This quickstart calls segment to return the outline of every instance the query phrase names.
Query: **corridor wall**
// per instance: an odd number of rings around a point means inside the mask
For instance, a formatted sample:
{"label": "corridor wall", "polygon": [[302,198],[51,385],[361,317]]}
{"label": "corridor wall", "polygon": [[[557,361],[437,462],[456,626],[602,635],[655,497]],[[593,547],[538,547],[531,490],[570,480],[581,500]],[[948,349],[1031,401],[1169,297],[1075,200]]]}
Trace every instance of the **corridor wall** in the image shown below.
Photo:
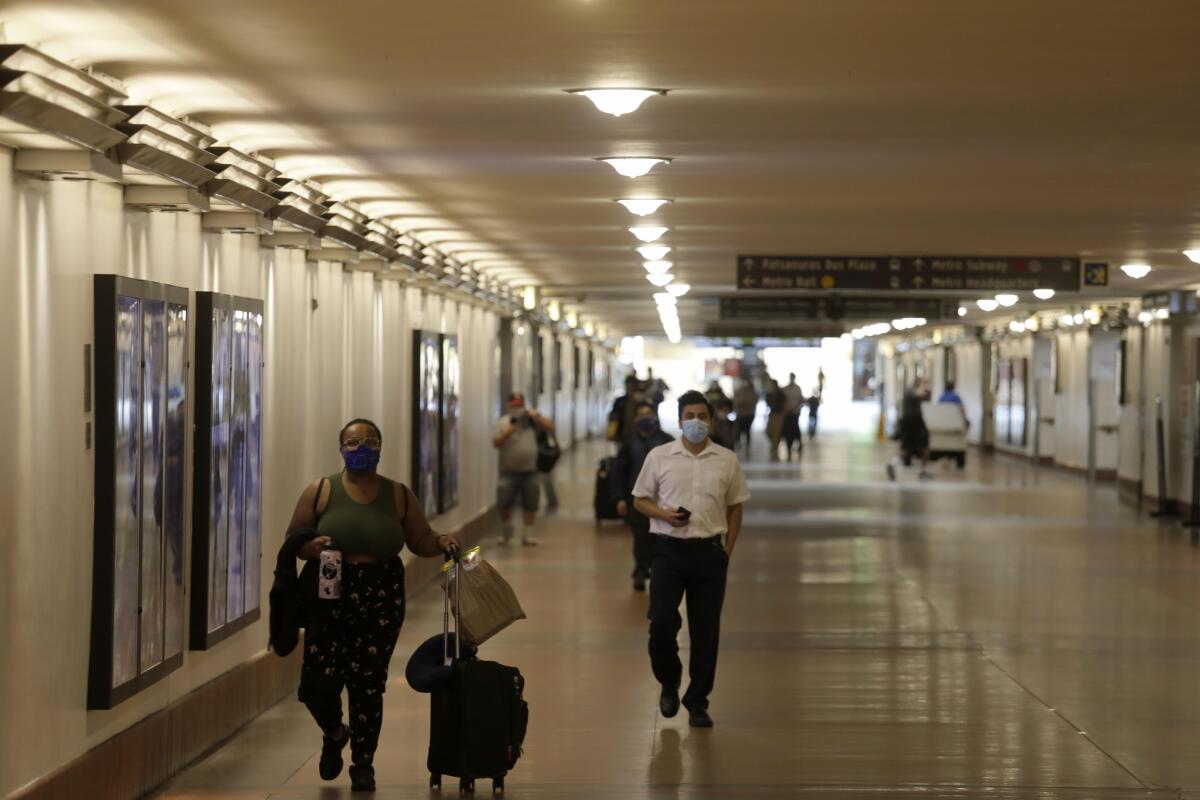
{"label": "corridor wall", "polygon": [[1055,463],[1077,469],[1086,469],[1088,465],[1088,389],[1090,333],[1088,329],[1080,327],[1056,331],[1057,350],[1058,391],[1055,398],[1056,440]]}
{"label": "corridor wall", "polygon": [[991,444],[990,399],[988,389],[989,376],[985,369],[985,346],[977,340],[972,339],[953,344],[956,370],[956,388],[963,401],[969,424],[967,435],[968,442],[977,445]]}
{"label": "corridor wall", "polygon": [[[44,182],[13,173],[11,152],[0,150],[0,269],[7,290],[0,293],[0,375],[0,420],[7,445],[0,453],[0,521],[5,531],[6,556],[0,563],[0,665],[6,679],[0,689],[6,724],[0,729],[0,796],[8,793],[74,759],[96,745],[265,650],[266,616],[208,652],[187,651],[182,668],[110,711],[86,711],[92,570],[93,453],[86,445],[84,345],[92,341],[92,275],[107,273],[264,299],[266,322],[263,465],[263,608],[270,583],[269,570],[297,498],[307,482],[341,468],[335,435],[350,416],[373,417],[384,430],[383,472],[409,481],[411,330],[423,328],[458,334],[463,347],[462,449],[488,452],[496,405],[494,345],[498,319],[491,311],[362,273],[348,273],[336,262],[306,262],[304,251],[261,248],[257,236],[203,232],[196,214],[152,214],[124,207],[122,186],[100,183]],[[462,459],[462,503],[436,526],[450,530],[490,506],[496,486],[492,459]]]}

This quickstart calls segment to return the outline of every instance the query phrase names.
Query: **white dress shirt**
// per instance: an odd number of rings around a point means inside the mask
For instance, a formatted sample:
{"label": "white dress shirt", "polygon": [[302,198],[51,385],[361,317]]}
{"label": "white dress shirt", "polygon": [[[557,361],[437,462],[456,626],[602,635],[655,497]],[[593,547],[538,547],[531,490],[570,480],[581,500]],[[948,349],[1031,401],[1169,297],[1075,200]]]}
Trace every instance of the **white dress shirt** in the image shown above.
{"label": "white dress shirt", "polygon": [[750,493],[738,458],[732,451],[709,441],[699,455],[694,455],[678,440],[654,448],[648,455],[632,492],[634,497],[646,498],[665,508],[683,507],[691,511],[688,526],[675,528],[662,519],[650,518],[651,533],[681,538],[706,538],[727,533],[727,508],[749,500]]}

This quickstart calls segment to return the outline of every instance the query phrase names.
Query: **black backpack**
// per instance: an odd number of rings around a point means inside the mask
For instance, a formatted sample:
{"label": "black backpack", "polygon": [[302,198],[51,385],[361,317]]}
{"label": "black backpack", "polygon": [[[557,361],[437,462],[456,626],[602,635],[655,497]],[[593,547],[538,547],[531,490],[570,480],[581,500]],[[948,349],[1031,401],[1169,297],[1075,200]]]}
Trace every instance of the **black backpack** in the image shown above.
{"label": "black backpack", "polygon": [[538,450],[536,466],[538,471],[544,473],[552,470],[561,456],[561,451],[554,433],[543,428],[535,423],[538,446]]}

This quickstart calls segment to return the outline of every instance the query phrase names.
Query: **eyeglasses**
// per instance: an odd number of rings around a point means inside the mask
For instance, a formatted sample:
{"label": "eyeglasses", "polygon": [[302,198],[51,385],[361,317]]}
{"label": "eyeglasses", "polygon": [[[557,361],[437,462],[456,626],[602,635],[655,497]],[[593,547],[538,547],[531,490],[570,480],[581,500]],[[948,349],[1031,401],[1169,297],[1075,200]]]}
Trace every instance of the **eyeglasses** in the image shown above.
{"label": "eyeglasses", "polygon": [[381,448],[381,439],[374,437],[349,437],[342,441],[342,447],[351,450],[356,449],[361,445],[365,445],[370,448],[377,450]]}

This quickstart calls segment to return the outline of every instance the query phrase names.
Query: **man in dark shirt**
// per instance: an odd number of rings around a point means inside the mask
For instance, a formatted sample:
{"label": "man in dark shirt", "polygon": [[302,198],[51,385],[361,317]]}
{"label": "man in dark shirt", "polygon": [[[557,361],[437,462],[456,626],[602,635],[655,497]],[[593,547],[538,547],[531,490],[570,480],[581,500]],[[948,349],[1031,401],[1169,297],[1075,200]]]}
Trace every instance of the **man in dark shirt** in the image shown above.
{"label": "man in dark shirt", "polygon": [[625,438],[620,447],[610,480],[617,503],[618,513],[625,519],[633,534],[635,567],[633,574],[633,587],[635,591],[644,591],[654,553],[648,518],[636,510],[632,501],[632,491],[648,453],[657,446],[673,441],[672,437],[660,429],[655,406],[651,403],[643,401],[636,406],[632,433]]}

